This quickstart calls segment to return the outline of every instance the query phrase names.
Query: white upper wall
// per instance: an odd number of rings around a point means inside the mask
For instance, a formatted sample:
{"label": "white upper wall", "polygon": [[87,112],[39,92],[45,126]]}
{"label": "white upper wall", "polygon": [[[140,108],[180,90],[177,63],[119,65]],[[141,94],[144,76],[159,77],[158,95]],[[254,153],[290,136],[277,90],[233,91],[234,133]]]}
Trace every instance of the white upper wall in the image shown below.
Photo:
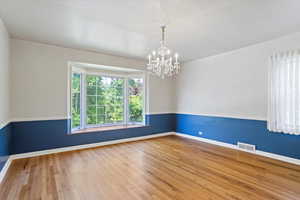
{"label": "white upper wall", "polygon": [[10,80],[10,75],[9,58],[10,48],[9,35],[6,29],[4,24],[0,17],[0,129],[4,126],[6,125],[9,120],[10,116],[10,109],[9,111],[10,105],[10,88],[9,84]]}
{"label": "white upper wall", "polygon": [[[144,69],[145,62],[137,60],[85,51],[49,45],[17,39],[12,39],[11,44],[12,52],[11,56],[12,76],[12,104],[11,108],[13,120],[25,120],[48,119],[66,118],[68,115],[68,61],[114,66],[125,67],[140,69]],[[174,112],[173,91],[173,86],[171,80],[161,80],[155,77],[150,76],[149,81],[149,113],[167,113]]]}
{"label": "white upper wall", "polygon": [[203,115],[218,116],[252,119],[266,119],[267,115],[267,95],[269,57],[274,53],[294,49],[300,49],[300,33],[296,33],[285,37],[251,46],[223,54],[193,61],[185,63],[179,76],[176,81],[177,91],[176,95],[177,107],[177,113],[186,113]]}

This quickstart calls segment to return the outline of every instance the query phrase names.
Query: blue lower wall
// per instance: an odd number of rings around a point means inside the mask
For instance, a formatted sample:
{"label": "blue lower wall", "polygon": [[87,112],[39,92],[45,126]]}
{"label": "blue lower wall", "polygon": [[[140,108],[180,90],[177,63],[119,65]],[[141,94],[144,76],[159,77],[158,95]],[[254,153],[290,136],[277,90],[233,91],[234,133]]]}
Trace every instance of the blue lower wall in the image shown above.
{"label": "blue lower wall", "polygon": [[[274,133],[268,131],[266,121],[240,119],[183,114],[159,114],[155,115],[147,115],[146,120],[148,126],[135,128],[116,130],[97,132],[82,134],[68,134],[68,128],[69,120],[50,120],[42,121],[14,122],[0,130],[0,155],[1,153],[0,169],[2,168],[9,154],[23,153],[56,148],[100,142],[148,135],[166,132],[174,131],[194,136],[201,137],[231,144],[237,144],[237,142],[242,142],[256,145],[257,149],[263,151],[300,159],[300,136]],[[203,134],[201,136],[197,135],[200,130]]]}
{"label": "blue lower wall", "polygon": [[[273,153],[290,157],[300,159],[300,136],[269,132],[267,129],[267,121],[251,120],[240,119],[217,117],[212,117],[196,115],[184,114],[176,114],[176,132],[190,135],[219,141],[231,144],[237,144],[237,141],[256,145],[256,149],[263,151]],[[203,134],[201,136],[197,134],[200,130]]]}
{"label": "blue lower wall", "polygon": [[4,127],[0,129],[0,172],[7,161],[9,154],[10,156],[11,150],[11,124],[9,124]]}
{"label": "blue lower wall", "polygon": [[40,121],[12,122],[12,154],[23,153],[42,150],[78,145],[101,142],[106,141],[115,140],[148,135],[172,131],[175,130],[175,114],[155,114],[146,116],[146,122],[147,126],[143,127],[124,129],[78,134],[68,134],[69,120],[52,120]]}

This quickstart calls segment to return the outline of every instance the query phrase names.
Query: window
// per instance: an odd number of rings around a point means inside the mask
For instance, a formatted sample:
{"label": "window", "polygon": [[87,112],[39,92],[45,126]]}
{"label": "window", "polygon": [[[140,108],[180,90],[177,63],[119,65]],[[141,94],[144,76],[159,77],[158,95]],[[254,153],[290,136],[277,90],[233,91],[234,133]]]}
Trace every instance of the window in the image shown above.
{"label": "window", "polygon": [[268,130],[275,132],[281,132],[298,135],[300,134],[300,70],[300,51],[291,51],[283,53],[277,54],[271,57],[271,63],[269,71],[269,90],[268,113]]}
{"label": "window", "polygon": [[128,79],[128,88],[129,98],[129,121],[133,123],[138,122],[143,122],[143,79],[141,78],[132,78]]}
{"label": "window", "polygon": [[80,125],[80,117],[81,111],[80,107],[81,87],[81,74],[75,73],[73,73],[72,76],[72,128],[79,127]]}
{"label": "window", "polygon": [[144,92],[145,88],[144,79],[144,75],[141,74],[137,75],[116,75],[99,73],[77,72],[75,70],[72,74],[72,103],[71,107],[72,113],[72,130],[119,125],[143,125],[145,120],[144,115],[145,110],[144,107],[145,103]]}
{"label": "window", "polygon": [[87,92],[86,97],[87,119],[86,124],[89,126],[96,126],[100,124],[109,124],[122,123],[124,120],[124,78],[118,78],[101,76],[91,75],[86,75],[86,82]]}

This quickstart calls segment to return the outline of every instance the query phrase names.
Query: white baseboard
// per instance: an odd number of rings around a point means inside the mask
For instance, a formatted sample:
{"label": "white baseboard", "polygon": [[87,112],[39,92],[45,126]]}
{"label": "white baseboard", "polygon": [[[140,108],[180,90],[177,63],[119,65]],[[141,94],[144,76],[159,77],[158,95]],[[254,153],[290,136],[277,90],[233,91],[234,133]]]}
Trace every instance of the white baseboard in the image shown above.
{"label": "white baseboard", "polygon": [[173,132],[168,132],[166,133],[155,134],[151,135],[138,137],[127,138],[125,139],[115,140],[103,142],[95,143],[80,145],[73,146],[60,148],[45,150],[32,152],[19,154],[15,154],[10,156],[12,160],[17,159],[33,157],[43,155],[58,153],[62,152],[71,151],[77,150],[90,148],[103,146],[115,144],[123,143],[127,142],[143,140],[153,138],[161,137],[176,134]]}
{"label": "white baseboard", "polygon": [[0,184],[4,179],[6,174],[10,166],[12,161],[11,157],[8,157],[8,158],[0,173]]}
{"label": "white baseboard", "polygon": [[262,151],[258,150],[252,151],[248,151],[238,148],[237,145],[221,142],[214,140],[189,135],[180,133],[175,133],[175,135],[182,137],[183,137],[196,140],[203,142],[212,144],[224,147],[233,149],[250,153],[266,157],[274,159],[293,164],[300,165],[300,160],[298,159],[293,158],[276,154]]}

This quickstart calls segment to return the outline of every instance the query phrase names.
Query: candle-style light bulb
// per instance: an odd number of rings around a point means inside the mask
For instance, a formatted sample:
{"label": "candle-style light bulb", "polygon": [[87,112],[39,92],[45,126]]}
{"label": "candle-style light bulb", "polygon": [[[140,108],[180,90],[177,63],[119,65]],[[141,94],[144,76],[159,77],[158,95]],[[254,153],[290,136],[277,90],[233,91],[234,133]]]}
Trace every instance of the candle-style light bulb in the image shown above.
{"label": "candle-style light bulb", "polygon": [[156,51],[154,51],[152,53],[154,57],[156,55]]}
{"label": "candle-style light bulb", "polygon": [[149,60],[149,64],[151,64],[151,55],[149,53],[148,58]]}
{"label": "candle-style light bulb", "polygon": [[178,53],[175,53],[175,62],[178,63]]}

